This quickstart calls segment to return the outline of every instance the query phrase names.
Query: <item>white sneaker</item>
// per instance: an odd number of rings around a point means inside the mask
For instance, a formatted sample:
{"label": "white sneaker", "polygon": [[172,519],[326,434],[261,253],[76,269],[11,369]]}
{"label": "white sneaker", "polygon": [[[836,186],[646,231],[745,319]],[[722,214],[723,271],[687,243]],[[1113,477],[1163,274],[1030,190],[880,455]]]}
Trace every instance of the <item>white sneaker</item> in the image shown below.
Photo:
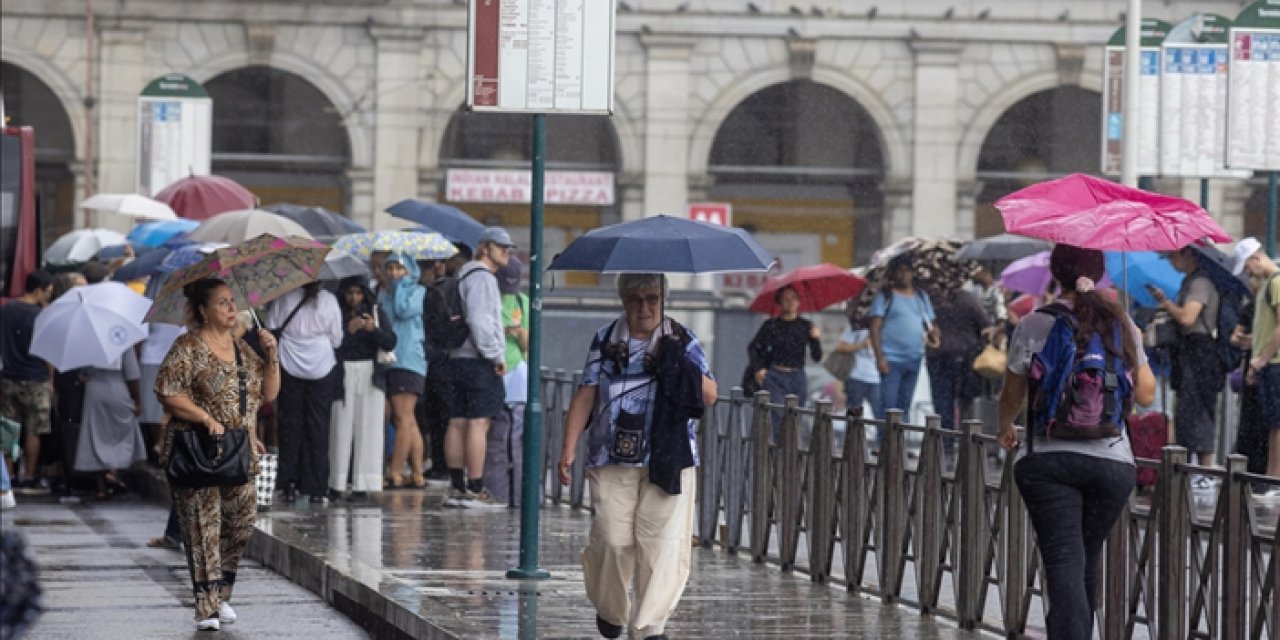
{"label": "white sneaker", "polygon": [[1192,487],[1193,491],[1208,492],[1213,491],[1217,488],[1217,484],[1215,480],[1207,475],[1197,474],[1192,481]]}
{"label": "white sneaker", "polygon": [[[0,494],[0,510],[8,510],[16,508],[16,500],[13,491],[6,491]],[[0,464],[4,464],[1,460]]]}
{"label": "white sneaker", "polygon": [[442,505],[447,508],[468,508],[469,504],[468,498],[469,494],[464,491],[460,491],[455,488],[450,488]]}
{"label": "white sneaker", "polygon": [[216,631],[220,630],[220,620],[216,617],[211,617],[204,620],[201,620],[196,623],[197,630],[204,631],[213,630],[211,631]]}
{"label": "white sneaker", "polygon": [[480,508],[499,509],[508,507],[507,503],[496,499],[484,489],[477,493],[468,491],[466,494],[465,503],[468,508]]}
{"label": "white sneaker", "polygon": [[232,607],[225,601],[220,603],[217,618],[224,624],[230,624],[236,622],[237,618],[237,615]]}

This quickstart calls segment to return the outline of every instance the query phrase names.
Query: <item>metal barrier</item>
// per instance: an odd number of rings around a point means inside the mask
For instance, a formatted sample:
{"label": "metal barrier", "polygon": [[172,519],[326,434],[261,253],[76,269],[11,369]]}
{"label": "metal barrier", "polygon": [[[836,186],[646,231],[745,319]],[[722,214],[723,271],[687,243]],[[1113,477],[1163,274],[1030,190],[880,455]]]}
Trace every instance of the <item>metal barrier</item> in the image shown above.
{"label": "metal barrier", "polygon": [[[1032,530],[1013,477],[1013,458],[1002,454],[994,436],[984,434],[980,421],[965,421],[959,432],[943,431],[935,415],[922,426],[903,424],[899,411],[888,411],[885,420],[865,420],[858,409],[846,415],[833,413],[829,401],[805,408],[791,395],[781,404],[769,404],[767,391],[747,398],[736,388],[708,411],[701,424],[697,527],[699,543],[806,574],[815,582],[839,584],[849,590],[952,619],[963,629],[981,628],[1014,638],[1043,617],[1041,568]],[[1138,465],[1158,468],[1159,480],[1152,493],[1135,492],[1109,537],[1104,554],[1097,625],[1102,638],[1210,638],[1259,640],[1280,637],[1280,614],[1275,597],[1280,574],[1276,503],[1264,504],[1253,496],[1253,485],[1280,486],[1280,479],[1246,473],[1244,456],[1230,455],[1225,470],[1188,465],[1186,450],[1169,445],[1159,461],[1139,459]],[[544,476],[550,503],[589,509],[585,480],[585,440],[580,442],[567,497],[554,474],[563,442],[565,412],[579,374],[543,372],[548,435]],[[1205,474],[1221,481],[1211,502],[1189,489],[1192,474]],[[873,452],[865,431],[868,426],[880,429],[879,452]],[[921,440],[918,450],[908,446],[908,438]]]}

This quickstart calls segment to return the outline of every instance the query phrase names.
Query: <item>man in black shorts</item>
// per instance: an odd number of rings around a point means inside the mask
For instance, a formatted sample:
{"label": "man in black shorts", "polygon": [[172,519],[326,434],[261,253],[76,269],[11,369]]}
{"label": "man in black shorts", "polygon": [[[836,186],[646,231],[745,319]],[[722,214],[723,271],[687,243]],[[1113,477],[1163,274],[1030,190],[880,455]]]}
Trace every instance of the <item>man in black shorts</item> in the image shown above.
{"label": "man in black shorts", "polygon": [[445,452],[452,486],[445,505],[463,507],[504,507],[505,503],[495,499],[484,489],[483,478],[487,435],[491,419],[504,410],[505,392],[502,377],[505,373],[505,336],[501,318],[501,298],[494,272],[507,263],[514,244],[506,231],[498,226],[485,229],[477,245],[473,259],[458,271],[459,287],[470,335],[461,346],[450,351],[448,369],[452,384],[449,427],[445,440]]}

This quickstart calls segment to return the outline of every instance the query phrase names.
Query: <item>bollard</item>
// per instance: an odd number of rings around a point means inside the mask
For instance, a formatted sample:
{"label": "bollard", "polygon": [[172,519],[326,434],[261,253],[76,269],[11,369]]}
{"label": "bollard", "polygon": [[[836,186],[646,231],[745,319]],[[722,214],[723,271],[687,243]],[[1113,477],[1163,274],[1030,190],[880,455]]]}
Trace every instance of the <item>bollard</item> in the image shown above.
{"label": "bollard", "polygon": [[868,519],[871,515],[866,469],[866,437],[861,405],[848,410],[846,414],[846,435],[843,456],[844,471],[841,488],[841,517],[842,547],[847,590],[857,593],[862,590],[861,580],[865,569],[867,554]]}
{"label": "bollard", "polygon": [[1158,573],[1157,613],[1152,636],[1162,638],[1185,638],[1185,601],[1187,592],[1188,540],[1188,515],[1186,511],[1186,475],[1181,466],[1187,462],[1187,450],[1177,446],[1165,446],[1161,452],[1161,466],[1157,497],[1159,506]]}
{"label": "bollard", "polygon": [[901,427],[903,412],[899,410],[888,410],[886,414],[886,428],[882,434],[879,461],[879,503],[877,511],[879,534],[876,551],[882,595],[882,600],[886,603],[894,602],[899,595],[902,581],[905,512],[904,434]]}
{"label": "bollard", "polygon": [[779,509],[778,516],[780,568],[784,571],[789,571],[794,567],[799,537],[799,524],[801,512],[801,493],[804,479],[800,471],[799,430],[799,398],[793,394],[785,396],[780,438],[781,464],[776,476],[779,499]]}
{"label": "bollard", "polygon": [[[698,440],[700,464],[697,470],[698,484],[696,497],[699,514],[698,538],[701,547],[710,548],[718,536],[718,510],[720,498],[720,484],[721,462],[720,458],[718,410],[722,404],[718,401],[713,406],[705,407],[703,416],[698,422]],[[731,393],[740,393],[740,389],[734,388]]]}
{"label": "bollard", "polygon": [[987,547],[986,535],[988,531],[985,504],[982,452],[975,436],[981,432],[981,422],[963,421],[956,478],[956,490],[960,492],[960,563],[958,575],[957,622],[962,629],[973,630],[982,622],[982,606],[986,585],[986,573],[983,561]]}
{"label": "bollard", "polygon": [[762,563],[767,559],[771,511],[773,507],[772,493],[772,448],[770,441],[772,434],[772,420],[771,413],[767,406],[770,395],[768,391],[761,390],[755,394],[753,408],[753,443],[753,478],[750,520],[751,551],[753,562]]}
{"label": "bollard", "polygon": [[918,465],[917,485],[921,487],[916,510],[919,536],[915,553],[920,605],[923,614],[931,613],[937,608],[941,586],[944,546],[945,508],[942,498],[942,476],[943,468],[941,451],[940,416],[932,415],[926,417],[926,430],[924,434],[922,450]]}
{"label": "bollard", "polygon": [[831,401],[825,400],[816,403],[816,412],[809,450],[808,480],[809,498],[806,510],[808,517],[807,537],[809,545],[810,578],[813,582],[825,583],[830,573],[834,515],[832,438]]}
{"label": "bollard", "polygon": [[[1222,640],[1243,640],[1246,636],[1247,586],[1250,542],[1249,513],[1250,481],[1240,476],[1247,471],[1247,457],[1237,454],[1228,455],[1227,466],[1228,476],[1222,487],[1222,497],[1225,514],[1221,539],[1223,564],[1222,569],[1222,603]],[[1273,619],[1272,625],[1280,623],[1278,619]],[[1278,560],[1273,556],[1270,562],[1274,563]]]}

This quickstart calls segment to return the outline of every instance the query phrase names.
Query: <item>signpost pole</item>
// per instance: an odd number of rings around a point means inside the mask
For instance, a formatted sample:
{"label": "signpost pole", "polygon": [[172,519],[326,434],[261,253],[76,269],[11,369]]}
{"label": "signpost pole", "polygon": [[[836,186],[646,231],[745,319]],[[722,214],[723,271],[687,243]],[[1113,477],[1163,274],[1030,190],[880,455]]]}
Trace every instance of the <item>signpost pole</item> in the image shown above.
{"label": "signpost pole", "polygon": [[1278,197],[1277,188],[1277,177],[1280,172],[1274,171],[1270,171],[1268,179],[1267,220],[1267,232],[1266,245],[1268,256],[1276,256],[1277,214],[1277,201]]}
{"label": "signpost pole", "polygon": [[1199,201],[1201,208],[1207,210],[1209,206],[1209,180],[1206,178],[1200,178],[1200,196]]}
{"label": "signpost pole", "polygon": [[1140,99],[1141,25],[1141,0],[1129,0],[1126,14],[1125,49],[1123,95],[1121,183],[1131,187],[1138,186],[1138,174]]}
{"label": "signpost pole", "polygon": [[550,574],[538,566],[539,523],[540,517],[543,444],[543,409],[541,401],[541,331],[544,187],[545,165],[545,114],[533,114],[529,287],[530,310],[527,397],[524,416],[523,447],[523,470],[521,482],[521,529],[519,551],[519,566],[506,572],[507,577],[513,579],[546,579]]}

